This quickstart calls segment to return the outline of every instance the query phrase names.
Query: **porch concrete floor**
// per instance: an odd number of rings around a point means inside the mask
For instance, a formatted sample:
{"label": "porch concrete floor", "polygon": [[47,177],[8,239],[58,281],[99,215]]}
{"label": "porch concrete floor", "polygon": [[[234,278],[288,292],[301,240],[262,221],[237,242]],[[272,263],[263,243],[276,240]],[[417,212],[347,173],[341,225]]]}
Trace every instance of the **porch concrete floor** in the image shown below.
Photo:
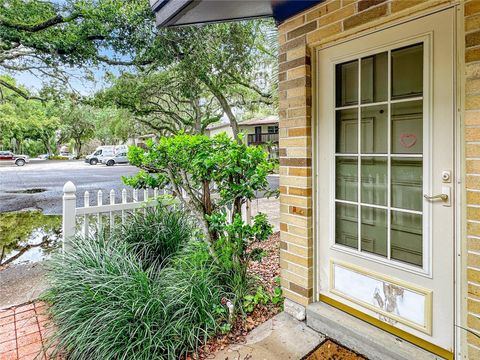
{"label": "porch concrete floor", "polygon": [[324,336],[307,327],[305,323],[298,321],[286,313],[282,312],[253,330],[247,336],[245,344],[231,345],[215,354],[214,360],[243,360],[247,359],[254,360],[298,360],[309,353],[325,340]]}

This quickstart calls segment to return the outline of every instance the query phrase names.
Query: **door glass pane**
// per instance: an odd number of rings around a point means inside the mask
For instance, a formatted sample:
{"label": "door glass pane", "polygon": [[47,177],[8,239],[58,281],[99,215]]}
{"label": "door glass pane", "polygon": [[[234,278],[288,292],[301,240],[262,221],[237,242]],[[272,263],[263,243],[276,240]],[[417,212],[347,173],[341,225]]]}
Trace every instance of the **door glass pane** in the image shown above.
{"label": "door glass pane", "polygon": [[387,157],[362,157],[361,162],[361,202],[363,203],[379,205],[387,205]]}
{"label": "door glass pane", "polygon": [[361,59],[361,97],[362,103],[366,103],[386,101],[388,93],[387,88],[388,58],[387,52],[381,53]]}
{"label": "door glass pane", "polygon": [[406,213],[396,211],[392,211],[391,216],[391,258],[419,266],[422,266],[423,255],[422,236],[422,215]]}
{"label": "door glass pane", "polygon": [[336,209],[335,214],[336,218],[335,235],[335,240],[336,244],[338,244],[354,248],[358,248],[358,227],[357,223],[358,215],[358,207],[355,205],[336,203]]}
{"label": "door glass pane", "polygon": [[387,152],[388,128],[387,105],[380,105],[378,106],[373,106],[363,107],[361,110],[362,123],[361,130],[361,153],[379,153],[386,154]]}
{"label": "door glass pane", "polygon": [[358,201],[358,161],[356,157],[336,157],[336,199],[342,200],[353,201]]}
{"label": "door glass pane", "polygon": [[358,59],[353,61],[336,65],[336,107],[340,107],[358,104]]}
{"label": "door glass pane", "polygon": [[423,178],[423,174],[422,159],[414,158],[392,158],[391,165],[391,201],[392,207],[413,210],[422,211],[423,198],[422,194]]}
{"label": "door glass pane", "polygon": [[361,209],[361,247],[362,251],[373,253],[387,257],[387,223],[386,210],[362,206]]}
{"label": "door glass pane", "polygon": [[349,153],[351,154],[358,153],[358,109],[350,109],[346,110],[336,110],[336,153]]}
{"label": "door glass pane", "polygon": [[422,96],[423,92],[423,44],[418,44],[391,51],[391,65],[392,77],[391,81],[392,95],[392,100],[418,96]]}
{"label": "door glass pane", "polygon": [[422,154],[423,148],[423,102],[420,100],[392,104],[391,110],[392,114],[391,125],[392,123],[392,153],[399,154]]}

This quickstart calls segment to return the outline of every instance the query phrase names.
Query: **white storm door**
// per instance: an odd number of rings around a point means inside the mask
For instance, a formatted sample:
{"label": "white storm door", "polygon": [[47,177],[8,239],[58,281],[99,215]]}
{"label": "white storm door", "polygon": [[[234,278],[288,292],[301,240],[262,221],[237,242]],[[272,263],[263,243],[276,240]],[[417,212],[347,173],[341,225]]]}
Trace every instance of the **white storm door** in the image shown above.
{"label": "white storm door", "polygon": [[[316,127],[317,250],[317,294],[342,303],[446,350],[453,351],[454,327],[454,168],[454,10],[450,9],[317,51],[317,106]],[[437,195],[433,200],[424,197]]]}

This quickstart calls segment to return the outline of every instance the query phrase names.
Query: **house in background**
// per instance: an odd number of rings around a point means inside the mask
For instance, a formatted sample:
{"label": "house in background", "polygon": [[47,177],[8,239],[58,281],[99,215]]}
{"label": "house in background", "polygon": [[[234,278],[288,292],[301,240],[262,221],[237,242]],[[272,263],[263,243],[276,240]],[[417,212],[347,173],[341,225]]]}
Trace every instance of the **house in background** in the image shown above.
{"label": "house in background", "polygon": [[480,1],[428,0],[278,0],[238,1],[185,0],[179,1],[151,0],[159,25],[168,26],[273,16],[278,23],[279,59],[279,110],[281,249],[280,255],[282,284],[286,299],[285,310],[307,320],[309,326],[342,340],[348,346],[368,355],[378,341],[384,358],[407,359],[434,358],[480,359]]}
{"label": "house in background", "polygon": [[[272,115],[268,116],[250,119],[238,123],[240,133],[246,134],[244,140],[247,145],[263,146],[269,153],[271,158],[278,159],[279,129],[279,123],[278,116]],[[206,135],[211,137],[219,133],[225,132],[230,136],[234,136],[229,122],[217,124],[212,124],[207,127]]]}

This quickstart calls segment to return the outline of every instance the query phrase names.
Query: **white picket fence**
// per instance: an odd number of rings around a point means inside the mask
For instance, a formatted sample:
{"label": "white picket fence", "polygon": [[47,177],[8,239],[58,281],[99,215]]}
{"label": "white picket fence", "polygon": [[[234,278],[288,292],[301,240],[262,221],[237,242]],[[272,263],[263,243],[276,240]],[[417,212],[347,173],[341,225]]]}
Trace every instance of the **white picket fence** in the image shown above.
{"label": "white picket fence", "polygon": [[[140,192],[136,189],[132,189],[131,196],[132,201],[128,202],[128,193],[126,189],[121,190],[121,203],[116,203],[116,192],[112,189],[109,193],[109,203],[104,205],[103,192],[100,190],[96,192],[96,205],[90,206],[90,193],[86,190],[83,195],[84,203],[83,207],[77,207],[76,186],[70,181],[63,186],[63,207],[62,216],[63,220],[62,224],[63,236],[63,251],[68,245],[68,240],[73,238],[77,232],[77,223],[78,217],[83,218],[81,222],[81,232],[83,236],[88,236],[92,229],[91,219],[93,217],[95,221],[94,228],[99,230],[103,227],[105,214],[108,219],[108,225],[113,229],[116,219],[120,214],[120,220],[123,225],[127,219],[128,214],[137,209],[151,207],[157,205],[157,196],[164,193],[154,188],[153,192],[148,190],[144,190]],[[143,199],[139,200],[139,193],[143,193]]]}
{"label": "white picket fence", "polygon": [[[103,228],[105,214],[108,219],[108,224],[111,230],[114,226],[119,214],[122,225],[126,222],[129,214],[141,208],[153,207],[157,205],[157,196],[164,194],[163,190],[153,189],[153,191],[145,190],[140,192],[136,189],[132,189],[131,196],[132,201],[128,203],[128,193],[126,189],[121,190],[121,203],[116,203],[116,192],[112,189],[109,193],[109,203],[104,205],[103,192],[100,190],[96,192],[97,204],[90,207],[90,193],[86,190],[83,195],[84,203],[84,207],[77,207],[76,187],[70,180],[63,186],[63,196],[62,227],[63,235],[62,252],[71,245],[70,239],[74,238],[77,233],[77,220],[81,220],[81,234],[86,237],[91,233],[92,229],[98,230]],[[251,222],[251,205],[249,201],[244,207],[242,213],[244,219],[249,225]],[[139,193],[143,193],[142,200],[139,199]],[[93,217],[95,224],[90,223]]]}

